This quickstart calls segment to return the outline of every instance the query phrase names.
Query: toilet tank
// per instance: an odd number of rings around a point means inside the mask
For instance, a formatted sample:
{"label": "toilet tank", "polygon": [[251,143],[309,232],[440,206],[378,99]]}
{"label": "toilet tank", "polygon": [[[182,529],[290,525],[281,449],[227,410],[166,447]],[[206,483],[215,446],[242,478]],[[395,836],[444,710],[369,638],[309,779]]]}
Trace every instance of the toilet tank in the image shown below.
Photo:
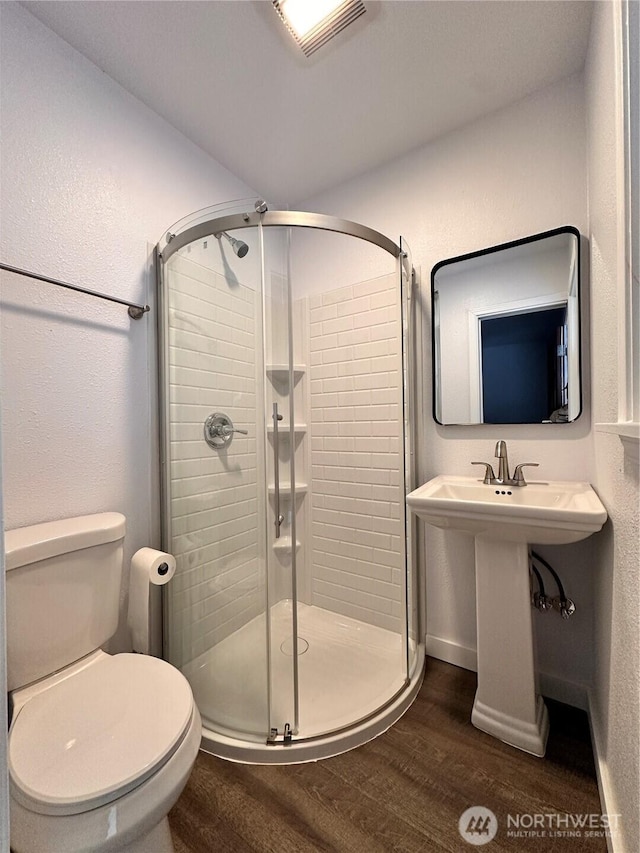
{"label": "toilet tank", "polygon": [[117,630],[126,520],[121,513],[109,512],[44,523],[5,532],[7,620],[7,655],[8,689],[12,691],[48,675],[76,661],[102,646]]}

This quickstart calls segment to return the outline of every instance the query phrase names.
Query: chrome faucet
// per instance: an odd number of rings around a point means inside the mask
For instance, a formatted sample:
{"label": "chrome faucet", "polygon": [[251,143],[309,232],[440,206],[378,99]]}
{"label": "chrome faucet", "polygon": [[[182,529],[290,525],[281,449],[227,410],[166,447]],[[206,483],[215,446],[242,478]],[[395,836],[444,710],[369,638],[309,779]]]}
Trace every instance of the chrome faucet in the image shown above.
{"label": "chrome faucet", "polygon": [[499,459],[499,464],[498,479],[501,483],[505,483],[510,479],[507,448],[506,442],[503,440],[499,440],[496,444],[495,453],[495,457]]}
{"label": "chrome faucet", "polygon": [[508,459],[507,446],[505,440],[500,440],[496,443],[495,452],[495,457],[499,459],[499,466],[497,478],[490,463],[482,462],[472,462],[471,464],[485,466],[485,475],[483,481],[484,484],[495,485],[504,485],[520,487],[527,485],[522,472],[523,467],[538,467],[538,463],[521,463],[516,466],[512,476],[510,475]]}

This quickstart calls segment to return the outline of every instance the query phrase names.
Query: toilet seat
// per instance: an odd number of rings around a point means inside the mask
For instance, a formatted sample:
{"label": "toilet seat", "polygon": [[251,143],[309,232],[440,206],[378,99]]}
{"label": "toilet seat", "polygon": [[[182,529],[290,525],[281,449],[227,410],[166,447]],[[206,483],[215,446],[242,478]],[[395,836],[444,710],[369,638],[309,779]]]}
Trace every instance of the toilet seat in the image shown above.
{"label": "toilet seat", "polygon": [[12,723],[9,739],[9,762],[12,796],[32,812],[53,815],[71,815],[89,811],[119,798],[145,781],[176,752],[188,729],[194,712],[193,697],[188,683],[180,672],[162,660],[144,655],[101,655],[96,662],[35,695],[19,710]]}

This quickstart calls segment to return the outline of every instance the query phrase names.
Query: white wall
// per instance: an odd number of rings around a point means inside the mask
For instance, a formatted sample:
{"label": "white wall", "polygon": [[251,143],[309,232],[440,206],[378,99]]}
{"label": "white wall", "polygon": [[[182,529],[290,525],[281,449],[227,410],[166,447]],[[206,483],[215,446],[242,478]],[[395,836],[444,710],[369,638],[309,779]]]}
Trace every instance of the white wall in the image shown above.
{"label": "white wall", "polygon": [[[9,791],[8,768],[8,754],[6,733],[8,726],[8,714],[7,703],[3,701],[0,711],[0,770],[0,851],[4,852],[9,850]],[[6,616],[4,604],[0,608],[0,684],[4,693],[6,689],[7,678],[6,653]],[[5,583],[4,528],[0,534],[0,541],[2,545],[0,552],[0,602],[6,602]],[[0,458],[0,526],[3,522],[2,462]],[[2,443],[0,434],[0,448]]]}
{"label": "white wall", "polygon": [[[251,190],[17,5],[2,2],[2,158],[1,257],[4,262],[135,301],[149,301],[152,282],[148,253],[167,227],[187,213],[227,199],[251,196]],[[128,518],[126,557],[143,544],[158,544],[157,456],[153,341],[155,315],[132,322],[123,308],[5,273],[2,277],[2,353],[5,525],[9,528],[67,516],[107,510],[121,510]],[[126,633],[120,628],[118,644],[127,645]]]}
{"label": "white wall", "polygon": [[[640,849],[640,819],[638,809],[640,798],[640,569],[638,479],[638,464],[627,456],[617,435],[600,431],[596,425],[594,432],[595,454],[594,483],[611,517],[604,534],[598,538],[598,567],[595,592],[595,676],[592,700],[592,723],[598,750],[601,778],[607,810],[622,814],[622,835],[614,849],[634,853]],[[588,152],[592,297],[593,382],[592,387],[594,423],[615,423],[623,406],[624,378],[621,372],[625,353],[619,353],[621,312],[625,312],[623,297],[625,275],[620,213],[623,205],[622,170],[622,123],[619,111],[620,72],[613,60],[617,53],[619,2],[595,4],[586,77],[589,153]],[[638,141],[637,106],[635,102],[635,145]],[[638,55],[636,32],[636,64]]]}
{"label": "white wall", "polygon": [[[577,75],[468,126],[333,191],[306,201],[301,207],[356,220],[396,239],[399,232],[407,240],[420,275],[423,298],[429,294],[431,268],[439,261],[560,226],[573,225],[586,234],[587,228],[583,81]],[[417,429],[421,482],[439,473],[473,475],[470,460],[492,460],[496,438],[507,439],[512,463],[538,460],[540,478],[591,480],[592,452],[589,400],[589,370],[585,367],[585,414],[575,424],[437,427],[431,416],[430,346],[425,346],[425,409]],[[469,536],[426,528],[428,651],[465,665],[474,666],[476,640],[473,538]],[[557,678],[584,685],[591,679],[593,651],[591,545],[539,548],[561,575],[568,594],[576,600],[577,612],[568,622],[553,613],[537,615],[539,667],[548,674],[546,690],[553,692]],[[340,275],[353,274],[361,258],[343,255],[325,260]],[[563,696],[584,702],[584,688],[573,689],[564,685]]]}

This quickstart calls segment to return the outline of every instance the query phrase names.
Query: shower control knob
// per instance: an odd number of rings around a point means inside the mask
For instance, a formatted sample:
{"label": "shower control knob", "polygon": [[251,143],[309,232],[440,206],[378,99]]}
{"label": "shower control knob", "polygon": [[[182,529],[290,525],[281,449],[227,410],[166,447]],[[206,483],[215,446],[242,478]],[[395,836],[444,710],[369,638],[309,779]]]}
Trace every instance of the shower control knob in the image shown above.
{"label": "shower control knob", "polygon": [[226,414],[220,413],[214,413],[207,418],[204,424],[204,438],[208,445],[218,450],[229,446],[233,438],[233,434],[236,433],[247,435],[249,431],[235,428],[232,421]]}

